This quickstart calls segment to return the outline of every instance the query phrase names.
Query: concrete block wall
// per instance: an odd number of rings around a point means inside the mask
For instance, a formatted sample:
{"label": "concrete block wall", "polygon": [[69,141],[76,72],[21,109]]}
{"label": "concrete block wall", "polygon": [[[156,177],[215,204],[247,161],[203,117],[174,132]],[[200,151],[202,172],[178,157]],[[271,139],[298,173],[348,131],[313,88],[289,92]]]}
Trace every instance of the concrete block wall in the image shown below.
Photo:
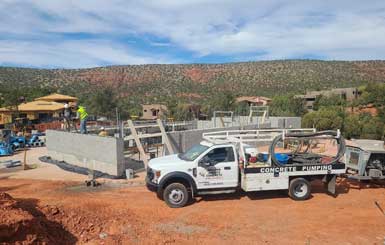
{"label": "concrete block wall", "polygon": [[301,117],[269,117],[269,119],[272,128],[289,128],[287,129],[294,128],[301,128]]}
{"label": "concrete block wall", "polygon": [[[257,127],[258,122],[258,118],[253,116],[252,120],[254,121],[250,122],[249,121],[247,116],[241,116],[239,117],[234,117],[234,121],[231,121],[231,118],[224,118],[223,123],[224,121],[225,128],[232,127],[243,126],[248,125],[246,126],[252,125],[253,127]],[[217,117],[215,121],[213,117],[212,120],[200,120],[196,121],[196,128],[198,129],[202,129],[221,128],[222,127],[222,123],[220,119],[218,118]],[[259,126],[262,128],[265,126],[261,125]],[[268,120],[266,120],[265,123],[268,123]]]}
{"label": "concrete block wall", "polygon": [[47,130],[46,135],[48,155],[55,160],[64,161],[70,164],[82,167],[84,167],[100,171],[111,175],[122,176],[125,170],[124,147],[124,143],[123,139],[111,137],[100,137],[96,135],[88,135],[52,130]]}
{"label": "concrete block wall", "polygon": [[[174,150],[174,152],[178,153],[186,151],[188,149],[194,145],[200,143],[202,140],[202,134],[208,132],[214,132],[228,130],[239,130],[242,128],[238,126],[234,126],[236,127],[219,128],[203,129],[180,131],[169,132],[167,133],[171,144]],[[257,125],[248,125],[243,127],[243,129],[250,130],[257,129]],[[260,125],[264,128],[269,128],[270,124],[263,124],[265,125]]]}
{"label": "concrete block wall", "polygon": [[[301,128],[301,117],[270,117],[265,119],[265,123],[270,123],[271,128]],[[223,119],[226,128],[228,127],[232,127],[250,125],[257,125],[261,117],[252,117],[252,122],[250,122],[248,116],[237,116],[233,118],[233,122],[228,116]],[[218,127],[222,127],[221,119],[217,118],[214,123],[214,118],[211,120],[197,120],[197,129],[206,129]],[[260,128],[263,128],[263,125],[260,125]]]}

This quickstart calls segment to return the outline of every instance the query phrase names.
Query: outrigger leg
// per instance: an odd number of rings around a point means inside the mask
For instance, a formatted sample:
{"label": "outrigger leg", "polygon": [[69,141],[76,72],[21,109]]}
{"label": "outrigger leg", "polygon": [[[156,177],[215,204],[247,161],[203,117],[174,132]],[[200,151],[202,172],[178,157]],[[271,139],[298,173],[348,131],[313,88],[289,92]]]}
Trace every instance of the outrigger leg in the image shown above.
{"label": "outrigger leg", "polygon": [[336,197],[336,175],[325,175],[322,180],[322,181],[327,189],[327,193],[335,197]]}

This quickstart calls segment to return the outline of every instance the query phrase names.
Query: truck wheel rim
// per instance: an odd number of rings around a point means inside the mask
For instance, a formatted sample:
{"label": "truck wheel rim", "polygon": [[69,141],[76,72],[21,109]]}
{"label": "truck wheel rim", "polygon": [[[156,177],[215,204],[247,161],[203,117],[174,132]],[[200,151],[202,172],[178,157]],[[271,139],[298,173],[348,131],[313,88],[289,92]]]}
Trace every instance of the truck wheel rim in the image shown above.
{"label": "truck wheel rim", "polygon": [[184,198],[184,195],[182,191],[178,189],[174,189],[170,192],[169,197],[169,199],[172,204],[178,204],[182,202]]}
{"label": "truck wheel rim", "polygon": [[307,194],[308,190],[308,186],[306,184],[300,183],[302,184],[298,184],[294,189],[294,192],[295,196],[299,197],[303,197]]}

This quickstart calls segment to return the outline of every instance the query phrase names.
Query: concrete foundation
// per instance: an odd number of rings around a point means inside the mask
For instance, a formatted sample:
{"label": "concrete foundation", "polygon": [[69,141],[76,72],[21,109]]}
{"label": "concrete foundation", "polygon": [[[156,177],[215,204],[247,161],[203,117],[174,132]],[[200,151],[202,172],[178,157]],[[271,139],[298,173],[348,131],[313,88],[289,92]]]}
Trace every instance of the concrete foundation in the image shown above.
{"label": "concrete foundation", "polygon": [[51,130],[47,130],[46,135],[48,155],[53,159],[66,162],[70,164],[96,170],[117,176],[122,176],[125,170],[124,147],[124,143],[123,139],[111,137],[101,137],[94,135],[88,135]]}

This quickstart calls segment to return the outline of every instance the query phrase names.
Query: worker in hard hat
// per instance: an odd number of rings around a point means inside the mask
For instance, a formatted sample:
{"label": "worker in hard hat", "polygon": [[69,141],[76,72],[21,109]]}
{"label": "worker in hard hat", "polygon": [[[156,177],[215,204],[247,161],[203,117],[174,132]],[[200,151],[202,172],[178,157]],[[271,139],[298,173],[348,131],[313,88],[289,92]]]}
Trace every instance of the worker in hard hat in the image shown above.
{"label": "worker in hard hat", "polygon": [[104,137],[108,136],[108,132],[106,131],[104,127],[101,127],[100,131],[98,135]]}
{"label": "worker in hard hat", "polygon": [[87,134],[87,125],[88,113],[86,111],[85,107],[81,106],[80,106],[76,104],[75,106],[76,112],[77,110],[76,119],[80,120],[80,133],[83,134]]}

